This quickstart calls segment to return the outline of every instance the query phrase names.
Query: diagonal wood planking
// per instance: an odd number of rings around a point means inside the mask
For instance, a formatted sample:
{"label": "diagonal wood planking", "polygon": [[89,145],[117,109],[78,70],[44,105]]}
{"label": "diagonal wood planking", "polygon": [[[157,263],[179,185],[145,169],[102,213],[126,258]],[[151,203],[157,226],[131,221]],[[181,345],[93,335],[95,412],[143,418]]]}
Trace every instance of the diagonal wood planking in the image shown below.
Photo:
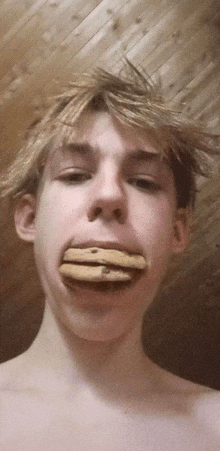
{"label": "diagonal wood planking", "polygon": [[[19,148],[27,129],[44,111],[49,102],[47,98],[59,92],[71,79],[73,72],[79,73],[98,65],[116,72],[122,67],[124,56],[128,56],[134,63],[144,68],[153,79],[160,80],[167,98],[177,103],[181,102],[187,113],[211,126],[213,131],[219,132],[220,82],[219,69],[220,53],[216,44],[220,42],[220,9],[217,0],[206,0],[202,2],[195,0],[89,0],[30,0],[26,1],[6,0],[0,3],[0,104],[1,165],[5,168]],[[181,375],[220,388],[218,373],[220,328],[219,316],[220,286],[219,264],[220,260],[220,183],[218,174],[213,180],[202,184],[198,207],[194,223],[191,244],[177,270],[175,261],[169,271],[164,288],[146,315],[144,337],[146,352],[159,364]],[[2,361],[12,357],[26,349],[33,339],[40,325],[43,308],[43,297],[33,260],[32,249],[19,241],[14,231],[13,216],[7,203],[3,201],[1,216],[1,289]]]}

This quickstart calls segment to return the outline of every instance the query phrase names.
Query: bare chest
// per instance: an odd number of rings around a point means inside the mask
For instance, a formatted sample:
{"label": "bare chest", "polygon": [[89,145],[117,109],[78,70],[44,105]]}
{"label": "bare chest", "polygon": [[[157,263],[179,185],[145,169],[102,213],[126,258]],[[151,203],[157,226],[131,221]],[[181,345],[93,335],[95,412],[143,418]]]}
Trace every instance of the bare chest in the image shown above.
{"label": "bare chest", "polygon": [[1,413],[1,432],[2,436],[0,449],[10,451],[24,451],[28,450],[35,451],[49,450],[58,451],[169,451],[220,451],[220,438],[207,426],[201,423],[195,418],[175,412],[151,412],[139,414],[135,414],[128,410],[117,409],[94,402],[90,399],[80,401],[71,399],[46,399],[33,396],[23,397],[10,395],[3,398]]}

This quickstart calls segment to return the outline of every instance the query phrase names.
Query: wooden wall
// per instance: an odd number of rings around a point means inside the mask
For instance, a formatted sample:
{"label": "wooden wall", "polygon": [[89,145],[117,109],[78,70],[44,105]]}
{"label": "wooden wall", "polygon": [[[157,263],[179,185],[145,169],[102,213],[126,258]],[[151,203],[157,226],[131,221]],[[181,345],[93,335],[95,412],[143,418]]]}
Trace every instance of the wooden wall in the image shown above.
{"label": "wooden wall", "polygon": [[[133,63],[144,68],[153,79],[160,80],[166,97],[176,103],[181,102],[184,110],[192,117],[200,119],[215,132],[220,132],[220,103],[220,9],[219,0],[29,0],[0,0],[0,127],[1,166],[3,170],[13,158],[20,146],[28,128],[42,115],[52,96],[71,80],[73,73],[80,73],[98,65],[115,72],[121,68],[124,56],[128,57]],[[146,316],[144,337],[146,352],[159,364],[181,375],[220,388],[220,312],[220,187],[219,174],[211,182],[203,184],[190,248],[177,272],[169,274],[167,287],[153,305]],[[41,321],[43,308],[42,294],[33,261],[32,249],[19,241],[15,234],[12,214],[7,203],[3,201],[1,216],[1,327],[2,361],[18,354],[27,348],[36,334]]]}

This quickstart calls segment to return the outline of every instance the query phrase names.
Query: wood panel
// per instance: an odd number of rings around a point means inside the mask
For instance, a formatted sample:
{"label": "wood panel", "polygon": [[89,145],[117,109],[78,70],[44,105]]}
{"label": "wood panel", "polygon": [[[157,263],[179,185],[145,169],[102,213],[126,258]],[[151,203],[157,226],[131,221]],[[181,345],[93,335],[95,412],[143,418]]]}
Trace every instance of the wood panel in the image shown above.
{"label": "wood panel", "polygon": [[[27,129],[36,119],[42,115],[52,96],[71,80],[73,72],[80,73],[98,65],[116,72],[122,67],[124,56],[147,71],[152,78],[160,81],[167,98],[177,104],[182,103],[184,110],[192,117],[198,118],[211,126],[213,131],[220,131],[220,77],[219,73],[220,59],[220,6],[217,0],[115,0],[28,0],[24,1],[6,0],[0,3],[0,105],[1,164],[3,169],[10,162],[20,146]],[[218,345],[220,336],[219,307],[220,287],[219,266],[220,232],[219,175],[208,183],[203,183],[190,247],[178,269],[174,261],[166,280],[166,286],[147,314],[145,322],[145,342],[146,352],[161,365],[186,377],[219,387],[218,374]],[[2,254],[1,315],[3,348],[1,359],[5,360],[21,352],[28,347],[36,334],[41,322],[43,309],[43,295],[33,261],[32,248],[20,242],[15,233],[12,214],[7,203],[2,202],[1,227]]]}

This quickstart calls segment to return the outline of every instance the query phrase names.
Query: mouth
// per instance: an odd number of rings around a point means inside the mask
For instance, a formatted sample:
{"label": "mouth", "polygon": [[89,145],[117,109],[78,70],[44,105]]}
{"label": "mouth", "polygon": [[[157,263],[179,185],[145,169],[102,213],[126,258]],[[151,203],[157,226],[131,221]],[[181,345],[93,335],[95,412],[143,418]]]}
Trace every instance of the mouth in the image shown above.
{"label": "mouth", "polygon": [[130,282],[145,269],[147,263],[144,257],[139,254],[131,254],[126,251],[115,249],[92,247],[88,248],[68,248],[64,254],[62,263],[59,269],[60,274],[66,279],[90,283],[91,284],[122,283]]}

